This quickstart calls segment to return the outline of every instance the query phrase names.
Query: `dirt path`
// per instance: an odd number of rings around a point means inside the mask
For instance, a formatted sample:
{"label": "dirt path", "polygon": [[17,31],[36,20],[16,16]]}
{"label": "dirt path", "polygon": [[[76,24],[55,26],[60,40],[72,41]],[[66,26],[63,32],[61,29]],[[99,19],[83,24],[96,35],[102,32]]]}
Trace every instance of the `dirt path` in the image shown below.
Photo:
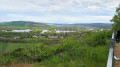
{"label": "dirt path", "polygon": [[15,64],[15,65],[3,66],[1,67],[33,67],[33,64]]}
{"label": "dirt path", "polygon": [[[115,46],[114,55],[118,58],[120,58],[120,43],[116,43]],[[120,67],[120,61],[116,61],[115,59],[115,66],[113,67]]]}

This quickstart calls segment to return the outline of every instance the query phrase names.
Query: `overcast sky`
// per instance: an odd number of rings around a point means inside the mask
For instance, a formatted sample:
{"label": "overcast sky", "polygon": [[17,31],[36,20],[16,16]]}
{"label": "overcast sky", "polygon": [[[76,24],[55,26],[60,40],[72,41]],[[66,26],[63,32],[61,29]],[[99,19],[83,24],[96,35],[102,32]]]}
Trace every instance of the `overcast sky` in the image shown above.
{"label": "overcast sky", "polygon": [[120,0],[0,0],[0,22],[11,21],[33,21],[37,22],[54,23],[70,23],[68,24],[75,23],[110,23],[110,21],[109,20],[114,16],[116,7],[120,4]]}

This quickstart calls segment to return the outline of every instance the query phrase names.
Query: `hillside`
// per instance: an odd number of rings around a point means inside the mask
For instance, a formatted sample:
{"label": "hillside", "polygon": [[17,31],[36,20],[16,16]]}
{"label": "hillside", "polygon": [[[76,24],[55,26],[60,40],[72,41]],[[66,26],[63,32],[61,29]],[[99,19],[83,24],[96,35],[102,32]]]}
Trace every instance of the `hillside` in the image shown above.
{"label": "hillside", "polygon": [[88,23],[84,24],[74,24],[76,25],[87,26],[91,27],[104,28],[108,29],[112,27],[112,24],[110,23]]}
{"label": "hillside", "polygon": [[53,25],[60,26],[78,26],[91,27],[102,28],[106,29],[110,29],[112,26],[112,24],[110,23],[80,23],[76,24],[55,24]]}
{"label": "hillside", "polygon": [[13,21],[9,22],[4,22],[0,23],[0,26],[10,26],[23,27],[48,27],[52,25],[51,24],[53,25],[52,26],[79,26],[92,27],[102,28],[106,29],[110,29],[112,26],[112,24],[110,23],[85,23],[71,24],[52,24],[51,22],[50,24],[38,22],[26,21]]}
{"label": "hillside", "polygon": [[0,23],[0,26],[10,26],[23,27],[40,27],[43,26],[41,27],[48,26],[47,24],[43,23],[36,22],[26,21],[12,21],[10,22],[4,22]]}

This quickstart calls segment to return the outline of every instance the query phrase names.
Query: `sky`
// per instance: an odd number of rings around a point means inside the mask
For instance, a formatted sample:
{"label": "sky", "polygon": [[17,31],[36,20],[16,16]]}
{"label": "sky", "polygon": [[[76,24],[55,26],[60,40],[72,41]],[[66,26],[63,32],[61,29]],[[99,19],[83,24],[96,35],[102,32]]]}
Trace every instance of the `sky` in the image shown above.
{"label": "sky", "polygon": [[110,20],[114,16],[116,8],[120,4],[120,0],[0,0],[0,22],[15,21],[32,21],[36,22],[53,23],[63,23],[67,24],[82,23],[111,23]]}

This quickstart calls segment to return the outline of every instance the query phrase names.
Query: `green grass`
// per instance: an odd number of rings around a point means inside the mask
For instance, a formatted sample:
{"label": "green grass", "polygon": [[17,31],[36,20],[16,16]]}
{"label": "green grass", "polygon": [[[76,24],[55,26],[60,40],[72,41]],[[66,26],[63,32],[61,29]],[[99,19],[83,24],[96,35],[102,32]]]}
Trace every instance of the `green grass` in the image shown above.
{"label": "green grass", "polygon": [[25,48],[29,46],[30,45],[34,45],[38,43],[6,43],[0,42],[0,49],[2,53],[9,53],[15,50],[16,49],[21,48]]}
{"label": "green grass", "polygon": [[4,43],[0,42],[0,53],[3,53],[4,49],[5,51],[8,46],[8,43]]}
{"label": "green grass", "polygon": [[8,53],[13,51],[18,48],[30,46],[29,45],[28,43],[8,43],[8,46],[4,52],[4,53]]}

